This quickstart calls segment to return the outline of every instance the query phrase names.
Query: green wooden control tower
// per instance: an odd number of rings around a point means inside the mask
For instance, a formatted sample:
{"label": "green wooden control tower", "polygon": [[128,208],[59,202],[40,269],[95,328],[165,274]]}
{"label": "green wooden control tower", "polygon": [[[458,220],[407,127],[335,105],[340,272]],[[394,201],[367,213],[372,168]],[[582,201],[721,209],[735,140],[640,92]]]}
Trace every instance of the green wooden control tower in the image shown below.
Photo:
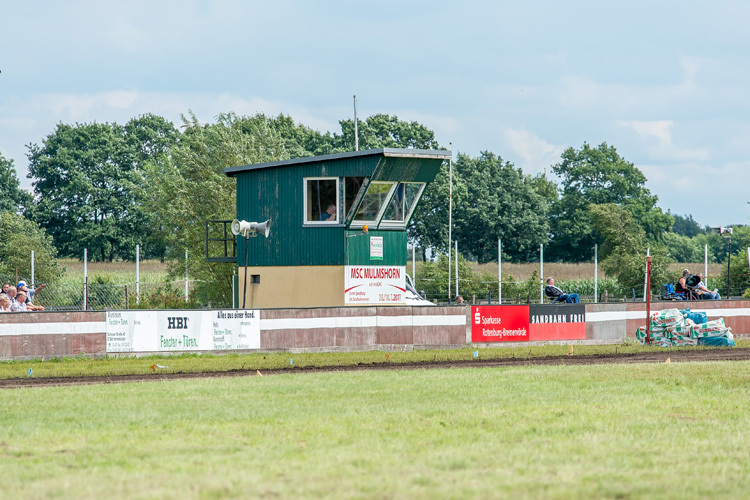
{"label": "green wooden control tower", "polygon": [[[407,226],[426,185],[434,180],[443,162],[449,160],[451,153],[444,150],[375,149],[234,167],[224,169],[226,175],[236,177],[237,203],[237,219],[257,222],[270,221],[269,237],[236,237],[237,263],[239,267],[239,304],[254,308],[403,304],[407,255]],[[245,256],[247,252],[247,280],[245,285]]]}

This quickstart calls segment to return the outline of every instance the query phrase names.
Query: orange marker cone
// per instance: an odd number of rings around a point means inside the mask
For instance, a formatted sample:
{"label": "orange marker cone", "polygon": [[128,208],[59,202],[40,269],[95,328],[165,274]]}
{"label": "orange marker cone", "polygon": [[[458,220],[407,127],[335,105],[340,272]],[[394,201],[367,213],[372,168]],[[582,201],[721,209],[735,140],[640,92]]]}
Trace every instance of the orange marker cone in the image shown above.
{"label": "orange marker cone", "polygon": [[153,364],[149,367],[151,368],[153,372],[155,372],[156,366],[156,364]]}

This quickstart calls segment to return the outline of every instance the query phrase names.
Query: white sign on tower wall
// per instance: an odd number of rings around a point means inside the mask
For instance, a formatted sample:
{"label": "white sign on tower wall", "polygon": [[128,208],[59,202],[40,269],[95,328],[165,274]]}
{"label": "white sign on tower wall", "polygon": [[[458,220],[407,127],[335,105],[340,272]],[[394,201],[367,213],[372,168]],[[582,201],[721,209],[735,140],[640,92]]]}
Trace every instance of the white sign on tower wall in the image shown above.
{"label": "white sign on tower wall", "polygon": [[370,260],[383,260],[383,236],[375,237],[377,236],[371,236],[369,240],[370,246]]}
{"label": "white sign on tower wall", "polygon": [[405,266],[345,266],[345,305],[396,305],[405,303],[406,282],[405,275]]}

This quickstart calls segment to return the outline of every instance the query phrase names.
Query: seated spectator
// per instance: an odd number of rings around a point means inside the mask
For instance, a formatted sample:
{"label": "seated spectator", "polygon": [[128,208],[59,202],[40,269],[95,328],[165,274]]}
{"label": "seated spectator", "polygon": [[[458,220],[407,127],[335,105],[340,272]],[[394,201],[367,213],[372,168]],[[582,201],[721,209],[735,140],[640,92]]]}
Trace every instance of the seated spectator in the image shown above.
{"label": "seated spectator", "polygon": [[[27,294],[26,301],[25,301],[28,311],[43,311],[45,307],[41,306],[37,306],[32,303],[32,298],[33,294],[29,290],[24,281],[20,281],[17,288],[19,292],[23,292]],[[39,290],[45,286],[43,285],[35,290]]]}
{"label": "seated spectator", "polygon": [[551,277],[547,279],[547,285],[545,288],[545,294],[548,298],[553,299],[558,302],[564,301],[567,303],[580,303],[579,295],[575,293],[567,294],[560,289],[554,285],[554,279]]}
{"label": "seated spectator", "polygon": [[6,293],[9,299],[10,299],[11,305],[16,301],[17,290],[16,287],[11,285],[12,286],[9,286],[7,291]]}
{"label": "seated spectator", "polygon": [[695,275],[699,278],[699,282],[695,288],[695,292],[698,296],[698,300],[719,300],[721,299],[720,295],[716,289],[714,292],[709,291],[702,280],[702,275],[699,273]]}
{"label": "seated spectator", "polygon": [[459,294],[456,298],[456,302],[455,300],[456,305],[465,305],[465,303],[464,298],[460,295]]}
{"label": "seated spectator", "polygon": [[[15,298],[12,302],[10,306],[10,312],[24,312],[28,311],[25,301],[26,301],[26,292],[18,292]],[[15,287],[11,287],[11,289],[15,289]]]}
{"label": "seated spectator", "polygon": [[10,308],[10,299],[6,293],[0,293],[0,312],[9,312]]}
{"label": "seated spectator", "polygon": [[688,287],[686,283],[686,279],[690,274],[688,269],[684,269],[681,277],[677,282],[675,288],[675,293],[684,299],[690,300],[696,298],[691,296],[691,292]]}
{"label": "seated spectator", "polygon": [[2,286],[2,293],[8,294],[7,293],[10,286],[10,283],[8,282],[4,282]]}
{"label": "seated spectator", "polygon": [[37,288],[33,289],[29,289],[25,281],[20,281],[17,286],[17,289],[21,291],[22,287],[27,291],[27,299],[28,297],[27,303],[34,300],[35,294],[42,290],[42,289],[46,287],[46,284],[40,284]]}

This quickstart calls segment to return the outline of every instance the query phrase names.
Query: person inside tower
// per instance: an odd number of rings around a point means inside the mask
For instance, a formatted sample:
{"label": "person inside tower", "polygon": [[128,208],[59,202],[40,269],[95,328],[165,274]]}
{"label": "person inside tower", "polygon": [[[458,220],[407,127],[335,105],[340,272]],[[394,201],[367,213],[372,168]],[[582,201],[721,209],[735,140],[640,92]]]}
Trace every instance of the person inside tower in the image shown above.
{"label": "person inside tower", "polygon": [[557,302],[576,303],[581,303],[578,294],[576,293],[567,294],[562,290],[554,285],[554,279],[551,277],[547,279],[547,285],[545,288],[545,295],[552,300]]}
{"label": "person inside tower", "polygon": [[336,216],[336,205],[334,204],[329,204],[329,205],[326,211],[322,213],[320,217],[320,221],[335,221],[337,217]]}

